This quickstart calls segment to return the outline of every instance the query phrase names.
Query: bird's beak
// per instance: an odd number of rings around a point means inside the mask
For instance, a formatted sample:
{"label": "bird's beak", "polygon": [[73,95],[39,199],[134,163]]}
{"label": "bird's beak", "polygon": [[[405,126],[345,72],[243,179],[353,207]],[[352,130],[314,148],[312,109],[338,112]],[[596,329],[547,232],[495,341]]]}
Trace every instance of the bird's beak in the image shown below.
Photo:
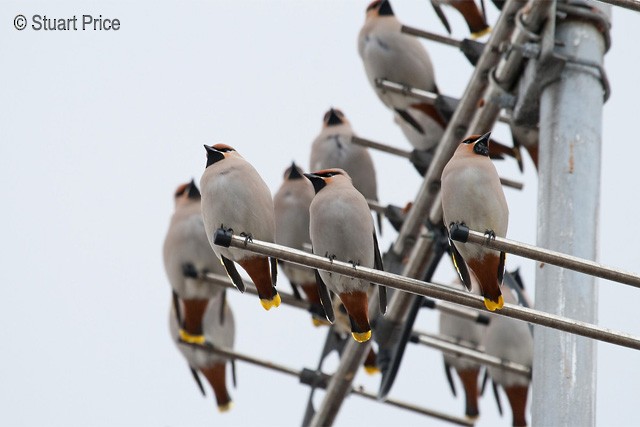
{"label": "bird's beak", "polygon": [[223,153],[210,146],[207,146],[205,143],[204,147],[206,151],[207,155],[207,162],[206,167],[207,167],[219,161],[224,159],[225,157]]}
{"label": "bird's beak", "polygon": [[301,175],[297,166],[295,163],[296,162],[292,162],[289,173],[287,179],[298,179],[302,178],[302,175]]}
{"label": "bird's beak", "polygon": [[489,156],[489,144],[491,132],[487,132],[487,133],[483,135],[475,141],[474,147],[473,149],[475,153],[486,156]]}
{"label": "bird's beak", "polygon": [[201,198],[201,194],[196,185],[194,179],[192,179],[188,187],[188,198],[191,199],[199,199]]}
{"label": "bird's beak", "polygon": [[342,124],[343,123],[342,119],[338,116],[333,108],[329,110],[329,116],[327,120],[327,125],[329,126]]}
{"label": "bird's beak", "polygon": [[489,131],[476,140],[477,145],[478,143],[488,147],[491,134],[491,131]]}
{"label": "bird's beak", "polygon": [[305,173],[304,176],[310,180],[313,185],[316,194],[323,188],[327,185],[326,184],[325,180],[321,177],[312,173]]}
{"label": "bird's beak", "polygon": [[388,0],[384,0],[380,5],[378,10],[378,14],[381,16],[393,16],[394,14],[391,5]]}

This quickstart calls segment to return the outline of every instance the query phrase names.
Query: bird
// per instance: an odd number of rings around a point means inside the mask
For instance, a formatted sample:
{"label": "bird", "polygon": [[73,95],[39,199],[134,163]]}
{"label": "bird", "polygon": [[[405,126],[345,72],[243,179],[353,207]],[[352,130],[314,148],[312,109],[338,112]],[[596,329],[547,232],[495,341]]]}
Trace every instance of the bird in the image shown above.
{"label": "bird", "polygon": [[[293,161],[291,165],[285,170],[283,182],[274,197],[274,204],[276,227],[275,243],[304,251],[304,245],[311,243],[309,232],[309,207],[315,195],[312,183],[303,176],[303,170]],[[300,286],[311,306],[312,320],[315,326],[325,323],[325,314],[321,304],[316,282],[315,271],[310,268],[287,262],[279,261],[279,265],[295,291]]]}
{"label": "bird", "polygon": [[[376,174],[372,157],[366,148],[352,143],[353,131],[350,123],[343,112],[336,108],[331,108],[324,114],[321,130],[319,134],[312,143],[309,163],[311,171],[338,168],[345,170],[352,178],[353,186],[368,200],[378,201]],[[381,230],[381,217],[378,213],[378,229]]]}
{"label": "bird", "polygon": [[[517,363],[531,368],[533,361],[533,339],[530,329],[526,323],[504,316],[492,315],[482,342],[487,354],[505,360]],[[530,378],[526,375],[491,366],[487,366],[488,375],[494,383],[494,391],[498,397],[496,385],[502,387],[507,395],[512,410],[513,426],[526,426],[526,408]],[[504,298],[507,303],[517,305],[517,300],[513,293],[512,289],[507,287],[504,293]]]}
{"label": "bird", "polygon": [[[205,347],[185,345],[179,332],[179,321],[176,307],[172,304],[169,315],[169,325],[171,336],[180,352],[187,361],[193,377],[204,396],[205,390],[200,380],[199,373],[205,377],[213,389],[219,412],[225,412],[232,408],[232,399],[228,392],[226,382],[226,358],[211,352]],[[234,348],[235,326],[233,314],[226,300],[220,295],[208,300],[201,318],[207,343],[230,350]]]}
{"label": "bird", "polygon": [[[451,368],[455,369],[463,385],[465,396],[465,415],[471,418],[475,418],[479,416],[478,397],[478,381],[481,365],[475,362],[460,356],[456,356],[444,353],[443,355],[446,375],[452,391],[455,397],[456,393],[455,387],[451,373]],[[481,323],[444,312],[440,312],[439,325],[439,331],[440,335],[464,346],[470,346],[476,348],[481,345],[486,327]],[[456,289],[460,290],[464,287],[457,279],[450,285]],[[472,292],[479,293],[478,283],[472,279]]]}
{"label": "bird", "polygon": [[[358,35],[358,51],[363,63],[368,80],[382,103],[394,112],[394,120],[416,150],[433,150],[439,142],[448,124],[450,118],[445,116],[433,105],[402,94],[391,92],[379,87],[376,82],[381,79],[387,79],[405,86],[439,94],[432,62],[428,53],[420,41],[415,37],[401,32],[402,23],[397,19],[388,0],[375,0],[367,7],[365,22]],[[493,141],[491,145],[491,156],[497,158],[507,155],[514,157],[522,171],[522,160],[519,150]]]}
{"label": "bird", "polygon": [[482,0],[482,4],[483,12],[479,9],[474,0],[431,0],[432,5],[437,15],[447,30],[450,35],[451,31],[451,28],[445,15],[442,10],[441,5],[445,4],[454,8],[461,13],[466,23],[473,38],[479,38],[490,32],[491,28],[486,21],[484,11],[484,1]]}
{"label": "bird", "polygon": [[193,179],[189,182],[179,185],[174,195],[175,207],[163,245],[163,259],[165,268],[174,296],[174,304],[182,303],[183,314],[179,328],[180,336],[184,341],[201,344],[204,340],[201,321],[204,308],[208,299],[224,293],[223,289],[204,280],[203,276],[207,273],[225,274],[224,270],[217,260],[207,238],[201,212],[201,195]]}
{"label": "bird", "polygon": [[218,246],[213,243],[216,230],[221,228],[239,233],[247,239],[255,238],[267,242],[275,242],[275,222],[273,200],[269,188],[252,165],[247,161],[231,146],[225,144],[205,145],[207,160],[205,170],[200,181],[202,196],[202,214],[208,239],[216,255],[222,262],[233,283],[243,293],[245,286],[233,262],[239,264],[247,272],[257,289],[261,305],[267,310],[280,305],[281,299],[275,287],[277,278],[277,259],[250,253],[241,249]]}
{"label": "bird", "polygon": [[[336,167],[305,174],[312,184],[316,193],[310,205],[310,234],[313,253],[331,259],[351,263],[355,269],[359,266],[383,270],[383,266],[373,222],[364,196],[354,188],[350,176],[343,170]],[[372,336],[368,310],[368,289],[373,285],[366,281],[326,271],[318,271],[317,282],[322,303],[328,318],[332,323],[335,318],[328,289],[338,295],[346,310],[350,320],[352,337],[359,342],[367,342]],[[386,310],[386,288],[379,286],[380,310],[383,314]]]}
{"label": "bird", "polygon": [[[508,205],[495,167],[489,157],[489,142],[491,131],[481,136],[473,135],[462,141],[444,168],[441,178],[441,195],[444,224],[449,230],[456,225],[463,225],[477,231],[484,231],[489,238],[497,236],[505,238],[508,226]],[[454,264],[463,282],[470,291],[472,287],[470,272],[474,275],[479,284],[486,308],[491,311],[502,308],[504,301],[500,290],[505,270],[505,253],[468,243],[455,242],[450,239],[450,248]]]}
{"label": "bird", "polygon": [[446,126],[444,120],[433,106],[396,93],[389,92],[377,86],[376,81],[383,78],[412,87],[438,93],[433,66],[430,57],[422,44],[414,37],[401,32],[402,23],[395,17],[392,7],[388,0],[376,0],[369,4],[366,10],[365,22],[358,35],[358,51],[363,63],[367,78],[382,102],[389,108],[393,110],[406,122],[423,135],[426,130],[406,111],[410,107],[421,110],[434,122],[442,127]]}

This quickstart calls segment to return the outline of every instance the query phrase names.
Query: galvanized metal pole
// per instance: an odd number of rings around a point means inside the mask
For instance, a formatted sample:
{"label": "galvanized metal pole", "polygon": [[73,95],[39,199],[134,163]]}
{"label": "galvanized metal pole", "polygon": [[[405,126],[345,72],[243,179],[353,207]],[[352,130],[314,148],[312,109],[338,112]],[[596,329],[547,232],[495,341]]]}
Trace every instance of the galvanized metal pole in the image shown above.
{"label": "galvanized metal pole", "polygon": [[[597,253],[603,90],[599,72],[594,68],[569,62],[562,71],[561,78],[543,88],[540,103],[540,117],[538,215],[537,245],[595,261]],[[586,338],[536,326],[534,334],[534,351],[532,425],[570,425],[595,426],[596,390],[596,343]],[[546,264],[541,263],[536,273],[536,309],[592,323],[597,321],[597,289],[594,277]],[[603,35],[593,22],[583,19],[572,19],[570,14],[564,20],[556,19],[556,52],[565,56],[602,65],[605,46]],[[610,6],[599,6],[609,17]]]}

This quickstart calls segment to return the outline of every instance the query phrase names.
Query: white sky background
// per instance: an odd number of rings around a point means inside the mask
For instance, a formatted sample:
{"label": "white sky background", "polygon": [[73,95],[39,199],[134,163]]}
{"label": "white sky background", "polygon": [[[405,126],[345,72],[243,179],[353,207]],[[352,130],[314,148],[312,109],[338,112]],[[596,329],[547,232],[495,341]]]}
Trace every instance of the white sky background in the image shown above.
{"label": "white sky background", "polygon": [[[367,82],[355,44],[368,1],[175,2],[0,1],[0,173],[3,195],[0,336],[0,426],[101,426],[300,425],[309,391],[295,379],[238,362],[239,389],[230,390],[236,405],[229,414],[218,414],[211,393],[203,400],[190,376],[186,364],[169,338],[167,321],[170,293],[161,258],[161,247],[173,208],[172,192],[179,183],[201,176],[205,163],[204,143],[227,142],[254,164],[274,193],[280,185],[283,169],[294,159],[308,169],[309,146],[320,128],[322,115],[331,105],[343,109],[359,135],[409,149],[409,145]],[[604,111],[599,262],[638,272],[638,252],[629,250],[640,235],[640,206],[636,200],[637,166],[634,135],[637,116],[640,14],[615,8],[613,18],[612,47],[605,60],[613,94]],[[255,297],[231,291],[228,297],[237,318],[237,350],[296,368],[315,367],[326,332],[312,327],[308,314],[285,306],[265,313]],[[637,397],[640,393],[640,353],[608,344],[599,344],[597,425],[638,424]],[[461,416],[464,399],[452,397],[444,378],[441,355],[429,348],[410,346],[391,396]],[[510,160],[498,164],[501,175],[526,182],[524,191],[506,190],[511,212],[509,238],[535,244],[536,173],[527,156],[524,177]],[[17,13],[66,17],[87,13],[121,19],[119,32],[18,32],[11,23]],[[600,281],[600,325],[640,335],[637,313],[638,289]],[[445,425],[418,415],[351,396],[337,418],[336,425]],[[421,180],[411,166],[399,159],[374,151],[381,202],[402,205],[414,198]],[[438,85],[444,94],[461,96],[472,68],[458,51],[425,41],[434,63]],[[444,33],[427,0],[394,2],[397,17],[407,24]],[[488,392],[481,400],[479,426],[511,425],[509,408],[500,420],[493,397]],[[511,256],[507,268],[520,267],[533,296],[534,262]],[[458,38],[466,35],[465,25],[453,9],[445,10]],[[423,311],[416,326],[424,330],[436,331],[436,315]],[[362,370],[355,382],[376,393],[380,376],[368,378]],[[396,235],[386,222],[381,246],[385,251]],[[436,277],[448,282],[455,272],[444,262]],[[508,130],[498,125],[495,138],[510,142]],[[286,278],[281,275],[278,289],[290,291]],[[494,23],[496,9],[487,2]]]}

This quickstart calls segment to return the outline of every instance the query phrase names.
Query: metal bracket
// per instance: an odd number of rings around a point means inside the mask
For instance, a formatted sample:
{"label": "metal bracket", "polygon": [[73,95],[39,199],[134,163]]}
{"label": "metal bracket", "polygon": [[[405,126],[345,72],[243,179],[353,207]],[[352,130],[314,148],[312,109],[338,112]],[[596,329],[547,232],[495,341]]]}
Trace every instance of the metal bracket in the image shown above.
{"label": "metal bracket", "polygon": [[[609,99],[611,90],[606,71],[602,65],[592,62],[570,57],[556,52],[555,27],[555,19],[547,19],[539,39],[539,55],[530,58],[519,81],[516,101],[512,112],[513,125],[535,129],[539,122],[539,105],[541,92],[548,85],[558,80],[567,64],[571,64],[595,69],[602,84],[605,102]],[[592,21],[603,34],[607,50],[610,43],[609,24],[605,15],[589,7],[584,1],[578,0],[570,4],[558,2],[556,15],[557,19],[578,19]],[[528,48],[532,54],[535,49]],[[520,18],[515,21],[520,23]]]}

